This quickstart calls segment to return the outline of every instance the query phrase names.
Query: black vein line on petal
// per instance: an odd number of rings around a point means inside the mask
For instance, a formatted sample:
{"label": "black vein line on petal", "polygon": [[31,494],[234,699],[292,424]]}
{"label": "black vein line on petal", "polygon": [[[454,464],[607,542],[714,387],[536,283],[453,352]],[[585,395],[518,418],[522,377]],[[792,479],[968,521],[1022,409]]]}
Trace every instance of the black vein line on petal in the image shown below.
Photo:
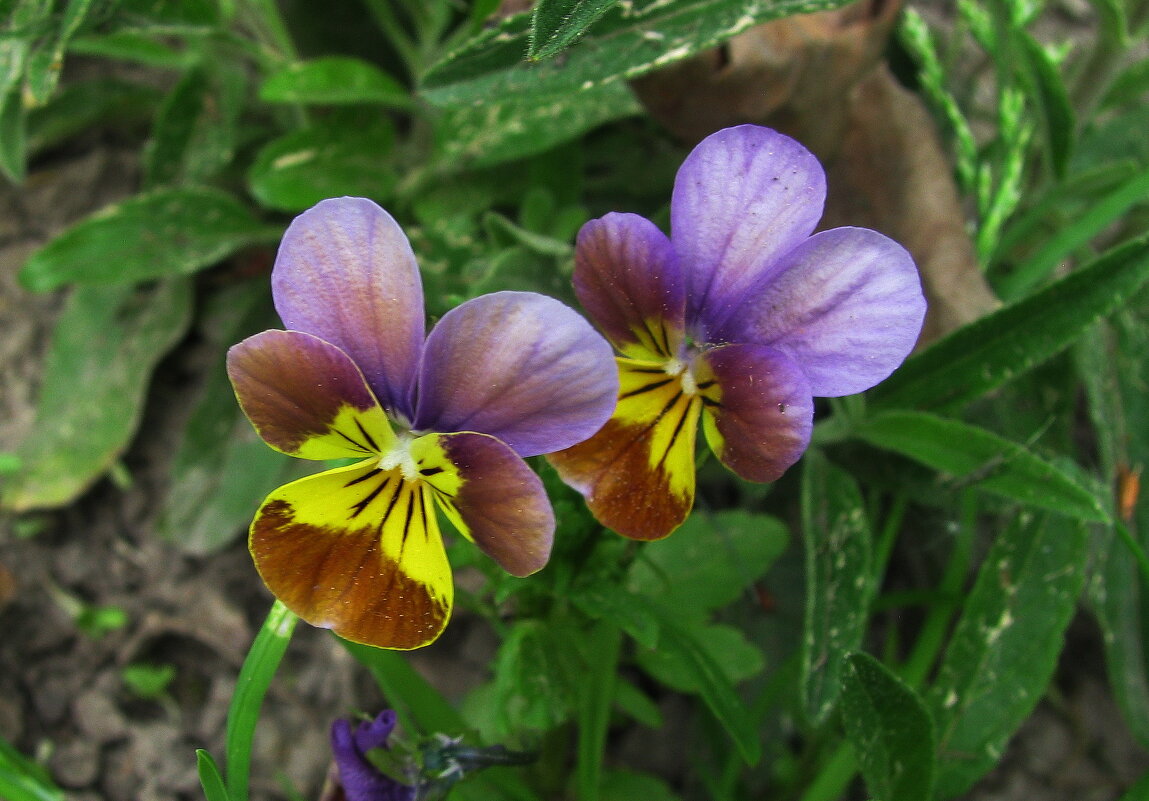
{"label": "black vein line on petal", "polygon": [[400,557],[405,546],[410,530],[414,512],[416,491],[412,489],[405,493],[407,500],[407,508],[404,523],[402,539],[400,547]]}
{"label": "black vein line on petal", "polygon": [[664,452],[657,462],[657,467],[662,468],[670,453],[673,449],[679,437],[683,430],[684,424],[689,416],[692,402],[688,400],[683,406],[682,412],[675,426],[667,446]]}
{"label": "black vein line on petal", "polygon": [[382,535],[383,529],[393,510],[405,486],[405,482],[400,480],[393,493],[385,511],[381,518],[379,526],[380,535]]}
{"label": "black vein line on petal", "polygon": [[696,384],[697,389],[701,391],[708,389],[716,384],[716,380],[708,380]]}
{"label": "black vein line on petal", "polygon": [[419,495],[420,502],[419,507],[419,511],[422,521],[422,528],[424,535],[424,543],[429,542],[431,535],[429,514],[433,514],[434,510],[428,510],[427,506],[433,502],[430,496],[426,494],[420,488]]}
{"label": "black vein line on petal", "polygon": [[355,450],[364,453],[372,452],[366,446],[349,436],[341,430],[335,429],[335,433],[340,436],[353,446]]}
{"label": "black vein line on petal", "polygon": [[457,497],[457,493],[453,493],[436,486],[428,481],[425,485],[435,492],[437,496],[448,500],[452,500]]}
{"label": "black vein line on petal", "polygon": [[659,366],[653,366],[649,367],[633,367],[627,368],[628,372],[643,374],[654,374],[665,375],[666,373],[665,369]]}
{"label": "black vein line on petal", "polygon": [[675,379],[671,376],[662,380],[652,382],[636,389],[619,394],[619,400],[630,398],[644,393],[662,388],[672,383]]}
{"label": "black vein line on petal", "polygon": [[369,506],[374,499],[390,484],[393,476],[387,476],[381,483],[364,498],[360,501],[352,506],[352,512],[351,517],[355,518]]}
{"label": "black vein line on petal", "polygon": [[436,467],[422,468],[419,471],[420,474],[426,477],[432,476],[437,474],[443,472],[443,467],[434,466]]}
{"label": "black vein line on petal", "polygon": [[371,478],[383,471],[379,468],[374,468],[366,473],[344,484],[344,488],[348,488]]}
{"label": "black vein line on petal", "polygon": [[361,421],[357,418],[355,418],[356,425],[360,432],[369,444],[371,450],[375,452],[379,452],[379,448],[373,437],[371,436],[363,426]]}

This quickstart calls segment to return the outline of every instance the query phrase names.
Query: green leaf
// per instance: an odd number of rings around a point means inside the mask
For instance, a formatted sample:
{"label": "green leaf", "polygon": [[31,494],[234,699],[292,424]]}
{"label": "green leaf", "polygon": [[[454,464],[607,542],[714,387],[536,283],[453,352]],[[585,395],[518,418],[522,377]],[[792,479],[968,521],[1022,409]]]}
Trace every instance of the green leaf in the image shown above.
{"label": "green leaf", "polygon": [[227,793],[230,801],[247,801],[249,793],[249,781],[252,749],[255,730],[263,700],[291,639],[298,618],[276,599],[242,666],[228,712],[227,723],[226,748]]}
{"label": "green leaf", "polygon": [[1035,253],[1024,260],[998,282],[997,288],[1002,298],[1009,300],[1023,296],[1044,279],[1073,252],[1087,244],[1122,216],[1134,205],[1142,202],[1149,194],[1149,168],[1137,172],[1108,193],[1091,201],[1083,211],[1053,233]]}
{"label": "green leaf", "polygon": [[339,643],[369,671],[378,685],[388,707],[394,709],[405,731],[427,734],[438,732],[445,733],[462,733],[466,728],[464,721],[449,701],[411,666],[406,656],[400,652],[372,647],[340,639]]}
{"label": "green leaf", "polygon": [[539,60],[553,56],[571,44],[604,13],[617,4],[619,0],[540,0],[535,4],[532,14],[529,36],[528,59]]}
{"label": "green leaf", "polygon": [[198,776],[207,801],[229,801],[226,786],[223,780],[218,767],[210,753],[203,749],[196,749],[196,755]]}
{"label": "green leaf", "polygon": [[540,102],[543,97],[569,96],[605,84],[624,81],[676,62],[717,45],[756,24],[797,13],[837,8],[847,0],[649,0],[617,5],[600,19],[590,35],[564,53],[564,57],[540,63],[524,63],[531,32],[527,15],[516,15],[483,32],[431,69],[424,78],[422,94],[436,106],[459,106],[489,102],[489,98],[519,98],[523,103]]}
{"label": "green leaf", "polygon": [[335,105],[365,103],[405,108],[412,104],[409,92],[397,81],[372,64],[357,58],[342,56],[331,56],[291,64],[267,77],[259,92],[260,99],[269,103],[314,104]]}
{"label": "green leaf", "polygon": [[437,157],[456,167],[484,167],[537,154],[582,135],[589,130],[610,121],[639,114],[641,107],[627,88],[619,84],[575,90],[566,95],[541,98],[505,96],[479,104],[446,109],[435,121]]}
{"label": "green leaf", "polygon": [[934,728],[928,712],[914,691],[880,662],[865,653],[853,653],[846,658],[842,672],[842,717],[845,730],[866,781],[867,788],[872,795],[885,801],[924,801],[932,796],[936,764]]}
{"label": "green leaf", "polygon": [[643,647],[653,649],[657,647],[659,636],[658,618],[643,605],[634,603],[634,594],[615,582],[598,582],[588,586],[577,588],[571,599],[574,605],[592,619],[609,621],[624,631]]}
{"label": "green leaf", "polygon": [[1052,357],[1078,338],[1088,326],[1122,306],[1149,277],[1149,238],[1144,237],[1112,249],[1094,261],[1030,297],[1006,307],[960,329],[905,362],[891,377],[870,393],[871,402],[881,407],[916,407],[939,410],[955,408],[977,398]]}
{"label": "green leaf", "polygon": [[189,322],[192,302],[189,284],[177,280],[142,289],[121,285],[76,288],[57,322],[46,364],[32,432],[17,452],[23,466],[18,474],[5,479],[2,504],[16,511],[65,505],[77,497],[112,466],[126,448],[141,419],[144,396],[155,364],[183,334]]}
{"label": "green leaf", "polygon": [[83,284],[125,283],[190,274],[215,264],[248,244],[277,241],[283,229],[260,224],[238,200],[221,190],[190,187],[158,190],[134,197],[104,209],[73,226],[32,255],[20,273],[21,282],[31,291],[46,291],[71,282]]}
{"label": "green leaf", "polygon": [[224,350],[231,344],[267,326],[272,315],[264,281],[252,282],[232,287],[214,296],[201,318],[200,335],[217,349],[214,364],[182,434],[170,470],[170,488],[157,523],[157,534],[187,552],[201,554],[215,551],[233,541],[250,524],[253,512],[269,492],[301,473],[301,463],[272,450],[260,439],[240,411],[225,368]]}
{"label": "green leaf", "polygon": [[[682,621],[681,630],[720,667],[725,680],[731,687],[761,672],[766,667],[763,652],[747,639],[743,632],[733,626]],[[681,693],[702,693],[706,675],[698,672],[697,660],[682,650],[668,649],[660,644],[659,648],[639,650],[636,654],[637,663],[648,673],[665,685]]]}
{"label": "green leaf", "polygon": [[674,610],[679,618],[701,620],[711,611],[728,605],[747,592],[753,583],[761,577],[785,549],[788,538],[785,525],[775,518],[736,510],[725,510],[714,514],[694,513],[673,536],[643,545],[640,558],[631,567],[628,585],[633,594],[654,599],[665,608]]}
{"label": "green leaf", "polygon": [[1038,508],[1057,512],[1085,521],[1108,522],[1109,514],[1094,489],[1084,484],[1080,478],[1043,459],[1024,447],[977,426],[921,412],[882,412],[860,423],[854,433],[863,440],[881,448],[899,453],[936,470],[958,485],[972,485],[982,490]]}
{"label": "green leaf", "polygon": [[26,115],[21,95],[17,88],[0,96],[0,168],[9,179],[15,183],[21,183],[26,175]]}
{"label": "green leaf", "polygon": [[[1102,466],[1111,483],[1119,487],[1131,468],[1149,463],[1149,429],[1143,424],[1149,414],[1149,396],[1145,391],[1149,368],[1144,356],[1149,346],[1149,292],[1142,292],[1137,301],[1109,322],[1092,330],[1076,350],[1088,402],[1088,406]],[[1142,500],[1134,506],[1131,517],[1108,529],[1096,530],[1091,548],[1092,567],[1089,585],[1089,606],[1102,632],[1109,686],[1131,733],[1145,747],[1149,747],[1149,667],[1146,662],[1147,644],[1146,613],[1147,583],[1130,548],[1119,537],[1117,528],[1127,522],[1129,531],[1143,546],[1149,527],[1149,505]]]}
{"label": "green leaf", "polygon": [[237,144],[237,127],[246,89],[243,71],[225,68],[208,61],[187,71],[164,100],[152,131],[152,137],[145,151],[145,189],[152,189],[165,185],[206,183],[232,161]]}
{"label": "green leaf", "polygon": [[28,59],[25,78],[26,91],[33,105],[40,105],[48,101],[56,87],[62,70],[65,50],[69,40],[78,30],[93,7],[93,0],[69,0],[60,16],[53,35],[34,48]]}
{"label": "green leaf", "polygon": [[30,111],[27,122],[27,150],[34,155],[93,128],[105,126],[131,127],[153,118],[160,95],[155,89],[112,79],[97,79],[67,84],[45,105]]}
{"label": "green leaf", "polygon": [[1047,687],[1062,647],[1064,632],[1075,609],[1085,578],[1087,531],[1083,524],[1053,516],[1022,513],[1000,534],[984,560],[935,679],[925,699],[938,729],[939,758],[936,798],[947,799],[963,793],[998,761],[1008,740],[1027,717]]}
{"label": "green leaf", "polygon": [[69,52],[109,59],[126,60],[161,68],[182,70],[189,66],[194,55],[187,51],[175,49],[154,37],[137,31],[123,30],[103,35],[95,35],[76,37],[69,43]]}
{"label": "green leaf", "polygon": [[680,801],[680,796],[673,792],[663,780],[651,775],[620,770],[609,770],[604,774],[600,795],[601,801],[669,801]]}
{"label": "green leaf", "polygon": [[251,193],[265,206],[292,212],[301,211],[326,198],[347,195],[370,197],[380,202],[389,197],[397,182],[397,175],[386,159],[393,149],[395,132],[384,116],[373,113],[334,114],[315,124],[292,132],[269,142],[260,150],[248,174]]}
{"label": "green leaf", "polygon": [[802,517],[806,570],[806,597],[804,631],[801,655],[801,693],[805,715],[816,724],[824,722],[834,708],[842,682],[843,657],[860,646],[864,635],[875,590],[872,561],[872,535],[860,491],[850,474],[834,466],[819,451],[809,451],[803,461],[802,484]]}
{"label": "green leaf", "polygon": [[37,763],[23,755],[4,739],[0,737],[0,797],[8,801],[65,801],[65,793],[54,784],[46,770]]}
{"label": "green leaf", "polygon": [[690,665],[690,671],[698,681],[700,695],[710,711],[729,736],[745,762],[751,766],[760,760],[762,746],[756,722],[747,706],[738,696],[723,670],[721,662],[712,657],[705,643],[698,640],[696,634],[680,624],[669,610],[658,610],[663,634],[661,650],[680,658]]}

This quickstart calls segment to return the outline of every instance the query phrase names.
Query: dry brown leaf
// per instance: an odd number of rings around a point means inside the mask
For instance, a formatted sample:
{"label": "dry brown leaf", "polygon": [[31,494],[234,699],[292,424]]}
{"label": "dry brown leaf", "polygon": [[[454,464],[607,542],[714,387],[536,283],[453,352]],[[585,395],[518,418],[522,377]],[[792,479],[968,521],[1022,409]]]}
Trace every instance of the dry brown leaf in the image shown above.
{"label": "dry brown leaf", "polygon": [[877,229],[903,243],[917,260],[930,308],[920,344],[926,343],[994,309],[999,304],[980,272],[950,168],[931,118],[917,96],[898,86],[881,57],[902,3],[895,0],[865,0],[835,11],[790,17],[753,28],[719,48],[633,82],[637,94],[655,117],[690,144],[721,128],[747,122],[768,125],[799,139],[822,160],[828,172],[829,194],[823,226],[860,225]]}

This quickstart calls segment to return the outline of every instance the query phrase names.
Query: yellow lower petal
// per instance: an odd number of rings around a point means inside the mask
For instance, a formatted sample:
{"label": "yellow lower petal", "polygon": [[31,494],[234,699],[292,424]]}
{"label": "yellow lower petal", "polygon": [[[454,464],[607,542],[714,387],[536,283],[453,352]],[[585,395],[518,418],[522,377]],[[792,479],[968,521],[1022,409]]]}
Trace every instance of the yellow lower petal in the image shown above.
{"label": "yellow lower petal", "polygon": [[420,482],[404,480],[399,469],[381,471],[373,459],[358,464],[308,477],[279,488],[266,499],[250,529],[249,546],[257,567],[268,588],[294,612],[312,625],[330,628],[345,639],[385,648],[412,649],[431,643],[444,629],[452,607],[453,585],[429,489]]}
{"label": "yellow lower petal", "polygon": [[589,507],[599,521],[626,537],[647,540],[663,538],[684,521],[693,504],[695,484],[694,458],[697,427],[702,403],[700,395],[684,393],[681,375],[671,375],[660,365],[620,358],[620,399],[614,415],[598,433],[585,442],[548,457],[564,479],[586,496]]}

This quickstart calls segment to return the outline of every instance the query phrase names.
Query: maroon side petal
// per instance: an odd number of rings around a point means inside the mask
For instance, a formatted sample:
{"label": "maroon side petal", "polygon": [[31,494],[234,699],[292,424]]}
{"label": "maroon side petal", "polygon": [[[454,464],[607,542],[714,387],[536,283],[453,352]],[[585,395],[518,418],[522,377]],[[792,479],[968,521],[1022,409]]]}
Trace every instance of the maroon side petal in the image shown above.
{"label": "maroon side petal", "polygon": [[512,575],[525,576],[540,570],[548,561],[553,542],[555,523],[552,508],[540,479],[510,447],[491,436],[472,433],[426,435],[413,443],[411,452],[418,466],[421,480],[431,487],[442,510],[463,534]]}
{"label": "maroon side petal", "polygon": [[261,437],[276,450],[301,458],[324,459],[367,456],[387,449],[393,436],[385,414],[366,384],[363,376],[347,355],[333,345],[303,332],[270,330],[253,336],[232,347],[227,355],[227,369],[241,407]]}
{"label": "maroon side petal", "polygon": [[743,479],[759,482],[774,481],[799,459],[808,445],[812,429],[813,403],[808,381],[800,368],[780,352],[764,346],[730,345],[711,350],[698,358],[696,374],[704,405],[703,426],[709,444],[723,463]]}

